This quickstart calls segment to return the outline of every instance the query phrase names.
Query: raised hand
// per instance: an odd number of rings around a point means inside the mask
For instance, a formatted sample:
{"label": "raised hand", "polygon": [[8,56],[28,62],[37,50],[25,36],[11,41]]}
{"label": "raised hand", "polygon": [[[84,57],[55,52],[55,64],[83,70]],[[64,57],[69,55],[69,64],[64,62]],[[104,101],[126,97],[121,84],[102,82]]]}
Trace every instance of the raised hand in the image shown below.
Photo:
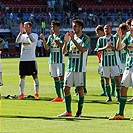
{"label": "raised hand", "polygon": [[68,31],[65,35],[65,39],[64,37],[65,42],[68,42],[70,39],[70,35],[69,37],[70,33]]}
{"label": "raised hand", "polygon": [[108,42],[106,45],[106,50],[112,50],[112,46],[113,47],[111,43],[112,42]]}
{"label": "raised hand", "polygon": [[70,33],[71,40],[74,40],[74,33],[72,31],[68,33]]}
{"label": "raised hand", "polygon": [[119,37],[122,37],[122,33],[121,28],[116,28],[116,31]]}
{"label": "raised hand", "polygon": [[54,38],[53,34],[54,34],[52,30],[51,29],[50,34],[52,37],[53,40]]}
{"label": "raised hand", "polygon": [[40,38],[43,40],[45,40],[45,36],[42,34],[40,34]]}
{"label": "raised hand", "polygon": [[22,23],[20,23],[20,32],[22,35],[25,30]]}

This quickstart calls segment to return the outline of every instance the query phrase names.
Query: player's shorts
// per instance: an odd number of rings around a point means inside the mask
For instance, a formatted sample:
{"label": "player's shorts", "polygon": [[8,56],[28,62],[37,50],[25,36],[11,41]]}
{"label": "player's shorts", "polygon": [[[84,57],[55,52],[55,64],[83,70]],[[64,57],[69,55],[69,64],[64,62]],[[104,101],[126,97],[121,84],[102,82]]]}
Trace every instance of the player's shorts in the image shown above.
{"label": "player's shorts", "polygon": [[120,74],[119,67],[117,66],[108,66],[106,67],[105,65],[103,68],[102,66],[101,73],[102,77],[104,77],[108,78],[113,77],[120,76]]}
{"label": "player's shorts", "polygon": [[35,61],[20,61],[19,66],[19,75],[28,75],[26,76],[34,75],[38,74],[37,66],[37,62]]}
{"label": "player's shorts", "polygon": [[85,79],[86,75],[85,77],[85,72],[66,72],[65,75],[64,82],[64,86],[75,87],[73,86],[77,87],[81,86],[85,86],[85,82],[86,78]]}
{"label": "player's shorts", "polygon": [[49,68],[50,76],[53,77],[59,77],[64,76],[64,74],[65,64],[63,63],[60,63],[56,64],[49,64]]}
{"label": "player's shorts", "polygon": [[101,74],[101,71],[102,67],[100,62],[98,65],[98,74],[102,75]]}
{"label": "player's shorts", "polygon": [[121,86],[129,87],[133,87],[133,65],[130,69],[129,67],[129,70],[125,70],[123,74],[121,82]]}

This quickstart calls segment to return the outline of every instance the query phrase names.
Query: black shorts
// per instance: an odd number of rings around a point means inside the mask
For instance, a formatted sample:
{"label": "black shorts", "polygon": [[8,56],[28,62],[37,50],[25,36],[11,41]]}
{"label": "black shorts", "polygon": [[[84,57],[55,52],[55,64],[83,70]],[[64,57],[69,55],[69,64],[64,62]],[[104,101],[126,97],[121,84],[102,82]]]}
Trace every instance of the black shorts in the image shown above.
{"label": "black shorts", "polygon": [[30,76],[30,75],[34,75],[38,74],[37,67],[37,62],[35,61],[20,61],[19,66],[19,75],[23,75],[21,76],[25,75]]}

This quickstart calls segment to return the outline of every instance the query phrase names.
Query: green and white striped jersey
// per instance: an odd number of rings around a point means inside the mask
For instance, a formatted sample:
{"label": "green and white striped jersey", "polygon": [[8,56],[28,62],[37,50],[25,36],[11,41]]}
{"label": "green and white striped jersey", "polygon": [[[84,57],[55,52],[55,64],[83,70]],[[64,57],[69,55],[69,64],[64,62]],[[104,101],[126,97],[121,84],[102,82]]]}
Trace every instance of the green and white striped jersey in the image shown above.
{"label": "green and white striped jersey", "polygon": [[52,38],[52,35],[49,35],[47,42],[47,44],[50,48],[50,51],[49,64],[64,63],[64,55],[62,53],[62,48],[59,47],[55,42],[55,40],[57,40],[61,43],[62,43],[63,46],[64,42],[64,34],[60,34],[62,33],[58,34],[60,35],[54,36],[54,38]]}
{"label": "green and white striped jersey", "polygon": [[130,36],[130,34],[126,36],[122,41],[124,44],[125,42],[127,54],[126,55],[126,64],[125,69],[130,69],[128,68],[132,67],[133,63],[133,37]]}
{"label": "green and white striped jersey", "polygon": [[126,55],[127,53],[125,49],[123,49],[119,51],[119,58],[120,56],[121,63],[125,64],[126,62]]}
{"label": "green and white striped jersey", "polygon": [[77,42],[79,44],[83,47],[86,48],[86,52],[82,53],[79,51],[75,45],[72,40],[69,41],[67,45],[68,53],[69,54],[68,57],[68,64],[67,71],[70,72],[86,72],[86,66],[87,62],[88,50],[90,46],[90,37],[85,34],[83,34],[79,37],[74,36],[74,38]]}
{"label": "green and white striped jersey", "polygon": [[[126,49],[124,48],[118,52],[119,54],[119,56],[121,63],[125,64],[126,62]],[[113,36],[117,37],[118,40],[118,34],[117,33]],[[126,35],[129,34],[128,32]]]}
{"label": "green and white striped jersey", "polygon": [[[113,50],[109,48],[101,52],[102,53],[101,60],[101,65],[104,66],[114,66],[118,65],[117,58],[116,59],[117,54],[116,56],[116,51]],[[105,47],[108,42],[111,42],[112,46],[115,47],[116,47],[117,37],[116,37],[112,35],[111,34],[110,38],[108,38],[105,36],[99,38],[97,42],[96,49],[100,48]]]}

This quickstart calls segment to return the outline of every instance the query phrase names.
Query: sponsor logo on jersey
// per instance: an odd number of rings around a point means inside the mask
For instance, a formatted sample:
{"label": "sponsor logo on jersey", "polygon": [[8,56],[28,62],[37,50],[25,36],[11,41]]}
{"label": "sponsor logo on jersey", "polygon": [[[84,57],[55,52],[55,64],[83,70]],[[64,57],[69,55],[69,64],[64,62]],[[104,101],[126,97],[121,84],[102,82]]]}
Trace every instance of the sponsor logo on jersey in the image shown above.
{"label": "sponsor logo on jersey", "polygon": [[129,51],[129,56],[133,57],[133,43],[132,43],[130,44],[129,44],[127,48]]}
{"label": "sponsor logo on jersey", "polygon": [[27,43],[23,43],[24,47],[25,46],[31,45],[30,44],[28,41]]}
{"label": "sponsor logo on jersey", "polygon": [[57,47],[55,46],[59,46],[55,43],[57,42],[52,42],[52,46]]}
{"label": "sponsor logo on jersey", "polygon": [[73,52],[77,52],[78,50],[78,48],[74,45],[72,45],[71,48]]}

